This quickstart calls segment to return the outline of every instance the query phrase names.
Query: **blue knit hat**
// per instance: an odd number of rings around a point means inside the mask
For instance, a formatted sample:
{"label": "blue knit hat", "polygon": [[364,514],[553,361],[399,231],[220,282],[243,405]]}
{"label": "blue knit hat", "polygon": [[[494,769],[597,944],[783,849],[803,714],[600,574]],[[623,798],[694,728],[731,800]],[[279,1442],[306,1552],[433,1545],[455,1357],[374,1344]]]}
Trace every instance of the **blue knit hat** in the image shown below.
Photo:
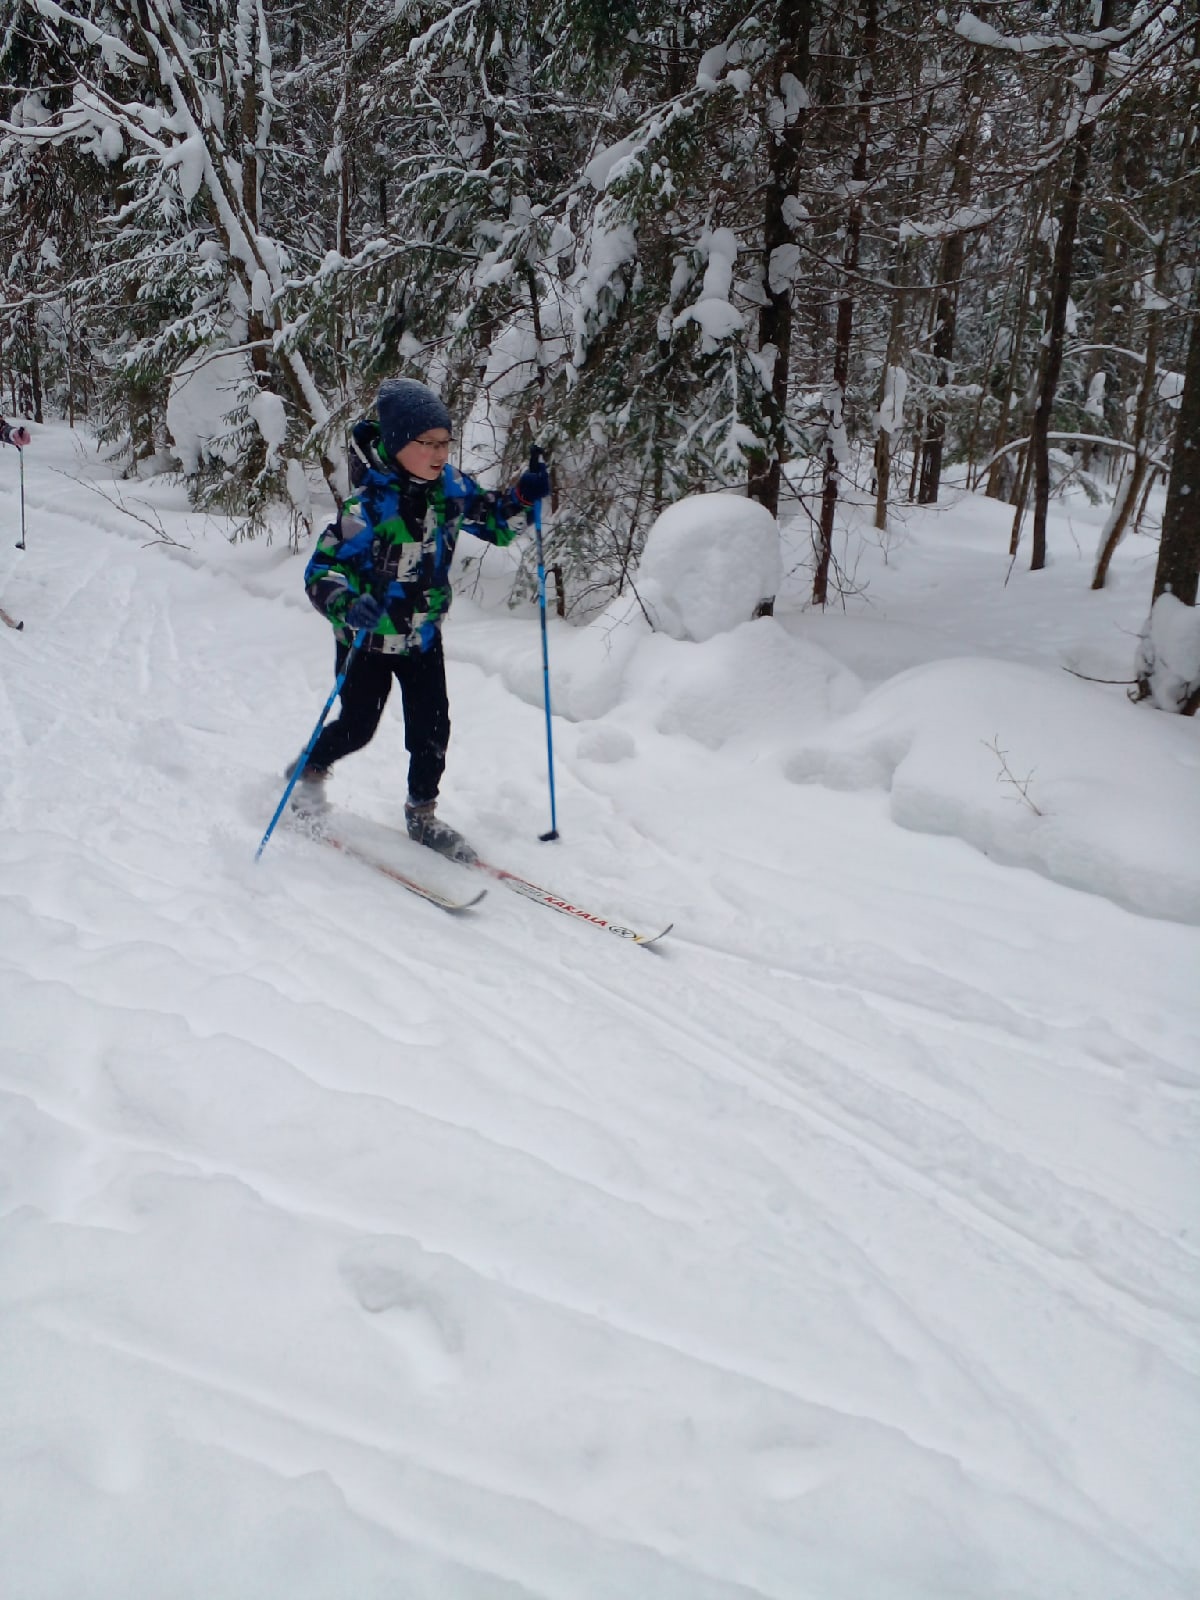
{"label": "blue knit hat", "polygon": [[391,460],[406,445],[428,430],[436,427],[452,431],[451,414],[436,393],[425,385],[410,379],[390,379],[381,385],[377,399],[377,410],[384,454]]}

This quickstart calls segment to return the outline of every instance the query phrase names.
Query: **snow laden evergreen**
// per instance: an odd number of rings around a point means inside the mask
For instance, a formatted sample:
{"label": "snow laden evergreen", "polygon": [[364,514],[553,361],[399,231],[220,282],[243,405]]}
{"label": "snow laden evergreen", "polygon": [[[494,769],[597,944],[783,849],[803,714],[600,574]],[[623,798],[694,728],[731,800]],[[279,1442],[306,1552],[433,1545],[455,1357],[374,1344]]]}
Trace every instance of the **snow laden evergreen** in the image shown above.
{"label": "snow laden evergreen", "polygon": [[88,417],[135,472],[180,467],[196,499],[216,499],[254,529],[271,497],[290,500],[298,525],[321,521],[343,483],[344,437],[383,377],[405,372],[446,393],[470,471],[511,473],[535,436],[553,452],[557,503],[548,550],[560,608],[584,618],[624,591],[649,527],[682,494],[732,490],[808,519],[812,599],[822,605],[855,586],[838,541],[846,497],[869,494],[882,533],[907,501],[936,505],[950,472],[1011,505],[1010,551],[1042,566],[1047,500],[1075,482],[1111,513],[1095,552],[1092,582],[1102,587],[1119,541],[1150,528],[1146,508],[1176,449],[1200,230],[1196,104],[1200,56],[1194,21],[1174,3],[928,8],[897,0],[776,0],[765,7],[711,0],[690,8],[577,0],[370,0],[333,7],[259,0],[3,0],[0,40],[0,239],[6,287],[0,311],[9,406],[31,416]]}
{"label": "snow laden evergreen", "polygon": [[285,326],[280,302],[290,255],[271,222],[282,174],[272,160],[276,141],[271,34],[262,4],[200,9],[154,0],[143,6],[118,2],[66,11],[51,3],[36,10],[44,34],[35,64],[46,87],[35,87],[9,108],[8,145],[24,162],[66,146],[92,166],[84,256],[91,273],[72,290],[107,310],[95,348],[100,417],[116,435],[115,415],[123,404],[127,419],[123,441],[135,461],[166,445],[165,413],[172,382],[184,383],[200,358],[233,352],[213,438],[203,440],[203,463],[236,464],[242,503],[252,509],[266,491],[264,476],[281,465],[277,438],[252,428],[254,396],[266,389],[286,397],[298,436],[333,470],[337,453],[324,439],[330,412],[308,362]]}

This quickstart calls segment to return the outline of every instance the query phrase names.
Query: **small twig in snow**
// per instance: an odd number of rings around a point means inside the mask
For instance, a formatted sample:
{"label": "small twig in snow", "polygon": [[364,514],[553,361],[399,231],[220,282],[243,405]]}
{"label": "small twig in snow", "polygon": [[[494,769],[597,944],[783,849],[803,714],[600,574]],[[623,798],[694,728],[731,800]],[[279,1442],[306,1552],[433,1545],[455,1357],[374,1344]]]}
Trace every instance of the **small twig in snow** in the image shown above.
{"label": "small twig in snow", "polygon": [[1005,783],[1016,789],[1020,800],[1039,817],[1046,815],[1033,801],[1029,796],[1028,789],[1036,769],[1031,769],[1030,773],[1023,779],[1016,778],[1008,764],[1007,753],[1000,748],[997,734],[992,742],[981,741],[997,758],[1000,764],[1001,770],[996,779],[997,783]]}
{"label": "small twig in snow", "polygon": [[1072,675],[1083,680],[1102,684],[1117,685],[1128,685],[1137,683],[1138,679],[1117,680],[1095,677],[1084,674],[1068,666],[1062,665],[1062,669]]}

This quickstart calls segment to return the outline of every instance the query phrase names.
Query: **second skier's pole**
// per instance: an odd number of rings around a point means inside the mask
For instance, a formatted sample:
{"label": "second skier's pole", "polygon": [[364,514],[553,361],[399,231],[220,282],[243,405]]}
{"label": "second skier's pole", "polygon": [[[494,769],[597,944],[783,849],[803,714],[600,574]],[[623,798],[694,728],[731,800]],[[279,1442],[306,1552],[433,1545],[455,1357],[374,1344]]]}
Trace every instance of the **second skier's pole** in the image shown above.
{"label": "second skier's pole", "polygon": [[20,504],[21,536],[16,548],[22,550],[26,548],[25,515],[24,480],[24,462],[23,449],[18,447],[19,464]]}
{"label": "second skier's pole", "polygon": [[[546,591],[541,509],[543,503],[539,499],[534,502],[532,510],[535,533],[543,670],[551,827],[549,831],[538,836],[541,841],[549,841],[559,838],[557,827],[554,771],[546,609]],[[535,447],[531,454],[531,466],[537,466],[535,458],[539,453]]]}
{"label": "second skier's pole", "polygon": [[342,689],[354,657],[365,639],[368,630],[364,628],[358,631],[301,758],[297,762],[286,787],[255,854],[255,862],[260,859],[296,785],[305,770],[309,758],[335,700]]}

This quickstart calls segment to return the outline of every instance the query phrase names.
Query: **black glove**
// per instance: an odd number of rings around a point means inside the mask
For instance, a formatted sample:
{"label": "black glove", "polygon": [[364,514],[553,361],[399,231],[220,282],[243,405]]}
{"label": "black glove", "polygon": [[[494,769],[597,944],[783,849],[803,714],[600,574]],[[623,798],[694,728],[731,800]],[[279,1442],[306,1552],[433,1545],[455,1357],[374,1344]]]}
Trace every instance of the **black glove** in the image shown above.
{"label": "black glove", "polygon": [[549,496],[551,488],[548,470],[544,462],[540,448],[536,445],[531,448],[529,468],[521,474],[516,483],[515,491],[523,506],[530,506],[535,502]]}
{"label": "black glove", "polygon": [[345,614],[346,624],[356,631],[362,629],[373,630],[383,615],[384,607],[373,595],[367,594],[358,597],[350,604]]}

